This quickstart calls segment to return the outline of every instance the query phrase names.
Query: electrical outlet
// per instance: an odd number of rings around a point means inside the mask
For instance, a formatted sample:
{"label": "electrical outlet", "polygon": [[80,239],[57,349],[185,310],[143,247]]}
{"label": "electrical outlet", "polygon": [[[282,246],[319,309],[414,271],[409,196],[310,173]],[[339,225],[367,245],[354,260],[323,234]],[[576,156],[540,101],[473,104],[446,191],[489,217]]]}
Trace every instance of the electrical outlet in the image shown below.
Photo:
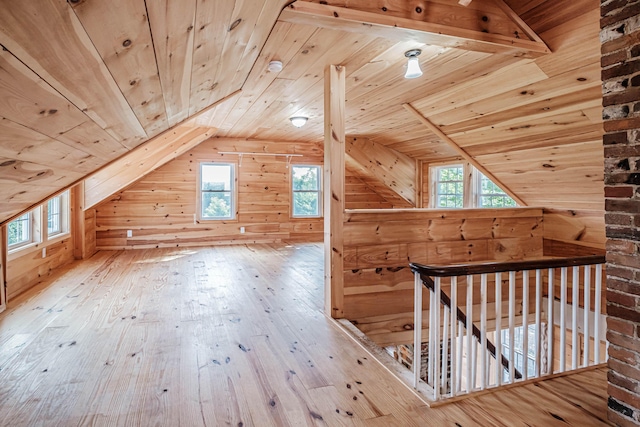
{"label": "electrical outlet", "polygon": [[132,230],[127,230],[127,237],[130,238],[131,238],[133,234],[132,235]]}
{"label": "electrical outlet", "polygon": [[45,258],[46,256],[46,247],[43,247],[42,250],[42,258]]}
{"label": "electrical outlet", "polygon": [[240,233],[243,234],[245,233],[245,228],[246,227],[242,226],[240,228]]}

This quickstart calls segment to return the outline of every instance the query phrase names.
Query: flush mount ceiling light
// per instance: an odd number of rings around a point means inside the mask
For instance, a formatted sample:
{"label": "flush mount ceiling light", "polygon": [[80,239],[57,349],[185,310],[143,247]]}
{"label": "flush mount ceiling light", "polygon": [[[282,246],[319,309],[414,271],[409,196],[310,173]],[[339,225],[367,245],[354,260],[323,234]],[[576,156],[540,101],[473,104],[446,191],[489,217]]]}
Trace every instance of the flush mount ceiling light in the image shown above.
{"label": "flush mount ceiling light", "polygon": [[295,117],[291,117],[290,119],[291,123],[296,127],[299,128],[305,125],[308,119],[309,118],[301,116],[297,116]]}
{"label": "flush mount ceiling light", "polygon": [[411,79],[419,77],[423,74],[420,68],[418,57],[421,53],[421,49],[413,49],[406,52],[404,56],[408,58],[408,62],[406,72],[404,78]]}
{"label": "flush mount ceiling light", "polygon": [[273,60],[275,61],[271,61],[268,65],[268,71],[273,72],[278,72],[282,71],[283,67],[283,65],[281,61]]}

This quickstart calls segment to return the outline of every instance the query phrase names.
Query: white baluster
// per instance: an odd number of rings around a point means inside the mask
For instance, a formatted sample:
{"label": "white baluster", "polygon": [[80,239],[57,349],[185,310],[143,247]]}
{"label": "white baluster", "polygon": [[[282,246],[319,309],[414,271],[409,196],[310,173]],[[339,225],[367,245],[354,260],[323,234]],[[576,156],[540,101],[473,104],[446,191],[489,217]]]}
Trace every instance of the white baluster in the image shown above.
{"label": "white baluster", "polygon": [[421,360],[421,343],[422,339],[421,335],[422,331],[422,282],[420,278],[420,274],[416,272],[414,275],[414,344],[413,359],[414,381],[414,388],[417,388],[420,380]]}

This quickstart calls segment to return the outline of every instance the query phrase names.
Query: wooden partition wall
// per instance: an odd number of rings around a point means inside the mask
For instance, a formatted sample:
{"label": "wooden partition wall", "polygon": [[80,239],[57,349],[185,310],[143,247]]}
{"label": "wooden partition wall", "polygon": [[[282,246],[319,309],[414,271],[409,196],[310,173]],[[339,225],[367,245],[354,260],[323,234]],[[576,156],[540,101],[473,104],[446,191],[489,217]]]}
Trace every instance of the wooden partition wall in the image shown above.
{"label": "wooden partition wall", "polygon": [[343,234],[344,239],[343,302],[344,317],[357,323],[375,323],[391,333],[406,330],[411,321],[413,310],[413,276],[408,266],[410,262],[429,264],[446,264],[493,260],[497,261],[543,257],[543,214],[541,208],[487,209],[450,210],[411,209],[386,211],[382,210],[370,210],[346,211]]}

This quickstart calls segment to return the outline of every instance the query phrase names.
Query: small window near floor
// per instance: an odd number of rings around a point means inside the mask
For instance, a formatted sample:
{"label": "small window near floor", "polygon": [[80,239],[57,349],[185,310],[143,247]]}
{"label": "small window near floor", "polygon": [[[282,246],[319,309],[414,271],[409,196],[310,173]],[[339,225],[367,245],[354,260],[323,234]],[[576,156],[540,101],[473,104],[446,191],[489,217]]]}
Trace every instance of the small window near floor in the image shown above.
{"label": "small window near floor", "polygon": [[63,193],[50,199],[47,203],[47,236],[49,238],[64,234],[69,232],[69,192],[68,190]]}
{"label": "small window near floor", "polygon": [[454,208],[464,208],[464,169],[462,164],[440,166],[433,168],[433,177],[432,181],[433,185],[434,202],[433,207],[449,209]]}
{"label": "small window near floor", "polygon": [[292,217],[318,217],[322,216],[321,167],[316,165],[291,165],[292,181]]}
{"label": "small window near floor", "polygon": [[235,164],[229,163],[200,163],[200,218],[204,220],[227,220],[236,218],[235,173]]}

